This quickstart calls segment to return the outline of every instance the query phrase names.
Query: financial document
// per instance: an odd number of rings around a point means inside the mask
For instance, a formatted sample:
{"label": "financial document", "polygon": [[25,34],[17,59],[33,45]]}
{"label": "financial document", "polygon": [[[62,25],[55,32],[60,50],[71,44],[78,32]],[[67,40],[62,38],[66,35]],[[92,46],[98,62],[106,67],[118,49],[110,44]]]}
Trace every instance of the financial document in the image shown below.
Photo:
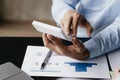
{"label": "financial document", "polygon": [[28,46],[26,52],[22,66],[22,68],[21,69],[31,76],[44,76],[61,77],[70,77],[87,78],[106,78],[106,79],[110,78],[108,66],[106,58],[106,56],[102,56],[98,58],[92,59],[93,60],[82,61],[74,59],[64,56],[60,56],[53,52],[51,57],[50,57],[49,61],[46,66],[44,70],[40,69],[41,67],[41,65],[45,58],[49,50],[48,48],[41,46]]}

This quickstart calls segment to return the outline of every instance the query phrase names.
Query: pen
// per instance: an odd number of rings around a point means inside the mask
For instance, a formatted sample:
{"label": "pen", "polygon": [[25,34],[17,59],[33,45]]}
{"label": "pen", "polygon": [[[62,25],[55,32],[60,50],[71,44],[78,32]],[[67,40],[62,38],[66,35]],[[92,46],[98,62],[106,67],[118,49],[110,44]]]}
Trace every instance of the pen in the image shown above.
{"label": "pen", "polygon": [[41,66],[41,69],[44,69],[47,64],[52,53],[52,50],[49,50],[49,51],[43,62]]}

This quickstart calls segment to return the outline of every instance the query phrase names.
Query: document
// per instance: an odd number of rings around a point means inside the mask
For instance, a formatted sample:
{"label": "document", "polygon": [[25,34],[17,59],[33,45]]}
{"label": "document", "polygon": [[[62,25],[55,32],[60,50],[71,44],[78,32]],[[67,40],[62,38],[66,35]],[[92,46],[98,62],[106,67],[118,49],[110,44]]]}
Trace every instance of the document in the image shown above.
{"label": "document", "polygon": [[113,51],[110,53],[108,55],[109,62],[111,67],[112,71],[116,69],[116,68],[120,68],[120,61],[119,63],[120,59],[120,49]]}
{"label": "document", "polygon": [[108,79],[110,78],[108,66],[106,58],[106,56],[102,56],[98,58],[92,59],[93,60],[82,61],[74,59],[64,56],[60,56],[53,52],[51,57],[50,57],[49,61],[46,66],[45,69],[40,69],[41,67],[41,65],[45,58],[49,50],[48,48],[41,46],[28,46],[26,52],[22,66],[22,68],[21,69],[31,76],[47,76],[51,77],[49,76],[56,77],[68,77],[85,78],[104,78]]}

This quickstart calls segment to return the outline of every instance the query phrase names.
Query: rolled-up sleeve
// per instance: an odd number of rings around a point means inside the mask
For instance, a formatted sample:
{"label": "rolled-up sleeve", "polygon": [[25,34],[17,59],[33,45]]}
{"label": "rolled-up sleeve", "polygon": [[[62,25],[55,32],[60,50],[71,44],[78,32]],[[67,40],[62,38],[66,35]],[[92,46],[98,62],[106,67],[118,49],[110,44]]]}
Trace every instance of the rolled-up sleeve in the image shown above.
{"label": "rolled-up sleeve", "polygon": [[64,15],[68,10],[74,10],[76,5],[79,0],[52,0],[52,14],[53,18],[56,22],[56,23],[60,24],[60,22]]}
{"label": "rolled-up sleeve", "polygon": [[85,47],[89,50],[90,54],[90,58],[92,58],[102,55],[111,51],[120,47],[120,13],[119,15],[111,25],[107,27],[103,30],[97,34],[92,38],[86,42],[84,43]]}

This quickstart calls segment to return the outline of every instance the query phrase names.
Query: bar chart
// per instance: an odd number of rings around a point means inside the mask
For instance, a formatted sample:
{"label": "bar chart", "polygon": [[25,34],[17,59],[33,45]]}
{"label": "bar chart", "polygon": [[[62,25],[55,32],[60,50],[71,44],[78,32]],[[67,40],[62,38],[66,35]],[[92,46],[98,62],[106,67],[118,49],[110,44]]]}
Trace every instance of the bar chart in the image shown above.
{"label": "bar chart", "polygon": [[65,62],[65,64],[69,64],[70,66],[74,66],[75,68],[75,72],[87,72],[87,67],[91,67],[92,69],[92,65],[97,65],[97,63],[77,63]]}

